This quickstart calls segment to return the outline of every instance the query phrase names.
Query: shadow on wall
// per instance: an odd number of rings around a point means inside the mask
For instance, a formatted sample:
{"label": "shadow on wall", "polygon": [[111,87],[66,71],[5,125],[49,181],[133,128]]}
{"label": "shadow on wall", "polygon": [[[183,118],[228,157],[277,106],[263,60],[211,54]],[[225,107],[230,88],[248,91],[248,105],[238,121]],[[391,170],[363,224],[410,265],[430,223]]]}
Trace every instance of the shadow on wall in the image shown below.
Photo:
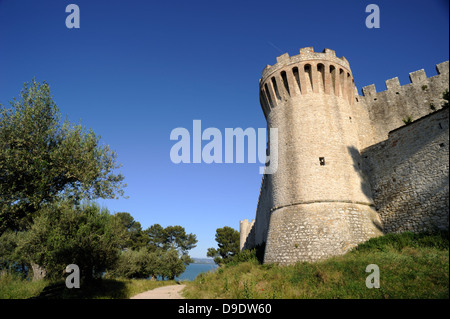
{"label": "shadow on wall", "polygon": [[371,185],[368,178],[364,172],[363,170],[363,166],[362,157],[358,149],[352,146],[348,146],[350,147],[347,147],[348,151],[352,158],[353,162],[353,166],[354,170],[358,173],[362,181],[360,186],[363,193],[370,201],[372,203],[373,203]]}
{"label": "shadow on wall", "polygon": [[[362,158],[364,166],[361,167],[365,176],[371,187],[375,207],[383,222],[385,233],[409,231],[415,232],[448,229],[449,210],[448,205],[449,192],[448,167],[448,154],[448,131],[448,109],[441,109],[409,124],[390,132],[389,139],[371,146],[364,150]],[[356,150],[349,150],[351,154],[356,154]]]}
{"label": "shadow on wall", "polygon": [[[355,171],[359,174],[361,182],[361,190],[366,197],[369,201],[369,203],[375,206],[373,198],[372,190],[370,182],[368,177],[363,170],[363,164],[362,157],[358,149],[352,146],[348,147],[348,151],[352,158],[353,162],[353,167]],[[372,220],[373,225],[380,231],[384,233],[385,229],[382,221],[378,218]]]}
{"label": "shadow on wall", "polygon": [[[400,196],[404,195],[400,193],[396,194],[394,200],[396,203],[395,208],[391,207],[391,203],[387,202],[381,203],[380,212],[384,213],[382,217],[385,222],[385,232],[403,232],[405,231],[418,232],[422,231],[427,232],[433,232],[437,231],[448,230],[449,226],[449,214],[448,207],[443,207],[442,202],[448,202],[449,198],[448,175],[442,176],[439,184],[430,184],[420,193],[420,197],[407,200],[401,200]],[[441,198],[447,198],[444,200]]]}

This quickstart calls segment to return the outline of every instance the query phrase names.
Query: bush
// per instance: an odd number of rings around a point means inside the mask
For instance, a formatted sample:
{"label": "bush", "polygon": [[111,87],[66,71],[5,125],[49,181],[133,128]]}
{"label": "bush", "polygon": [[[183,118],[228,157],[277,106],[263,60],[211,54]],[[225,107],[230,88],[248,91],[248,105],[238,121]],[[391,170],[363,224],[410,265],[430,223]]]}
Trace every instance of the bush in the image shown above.
{"label": "bush", "polygon": [[234,264],[244,262],[248,262],[258,264],[262,264],[263,262],[264,257],[265,243],[258,245],[255,248],[251,249],[245,249],[234,255],[228,263],[230,264]]}
{"label": "bush", "polygon": [[30,265],[34,263],[45,269],[48,277],[52,279],[61,279],[65,274],[66,265],[75,264],[79,266],[82,278],[90,279],[101,276],[103,272],[117,261],[120,244],[124,237],[123,228],[118,228],[109,212],[95,204],[86,204],[81,207],[72,206],[68,201],[48,206],[41,210],[39,215],[35,220],[30,230],[20,234],[17,245],[17,253],[28,261]]}
{"label": "bush", "polygon": [[122,251],[117,262],[113,268],[107,273],[107,277],[115,277],[133,279],[156,277],[158,270],[159,266],[159,262],[158,255],[154,252],[149,252],[146,248],[142,248],[138,250],[130,250]]}
{"label": "bush", "polygon": [[232,261],[228,264],[234,264],[244,262],[251,262],[258,263],[258,261],[256,257],[256,249],[250,249],[252,250],[246,249],[242,251],[241,251],[233,257]]}
{"label": "bush", "polygon": [[180,257],[175,249],[171,249],[167,251],[160,249],[150,252],[145,247],[138,250],[129,250],[121,252],[117,263],[107,274],[107,278],[121,278],[136,279],[151,278],[155,279],[158,276],[172,280],[177,276],[181,275],[185,271],[186,265],[191,259]]}

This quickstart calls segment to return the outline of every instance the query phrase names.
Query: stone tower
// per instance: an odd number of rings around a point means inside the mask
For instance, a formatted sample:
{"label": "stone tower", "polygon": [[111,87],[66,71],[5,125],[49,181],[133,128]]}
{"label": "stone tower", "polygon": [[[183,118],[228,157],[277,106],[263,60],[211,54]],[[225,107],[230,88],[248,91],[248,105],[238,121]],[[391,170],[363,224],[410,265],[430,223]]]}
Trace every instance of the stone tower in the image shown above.
{"label": "stone tower", "polygon": [[370,186],[362,174],[359,139],[358,114],[354,82],[349,63],[344,57],[338,58],[333,50],[325,49],[322,53],[314,52],[312,47],[300,49],[300,55],[291,57],[287,54],[278,57],[275,65],[265,67],[260,83],[260,99],[262,108],[267,121],[267,128],[278,128],[278,168],[275,174],[265,176],[264,183],[270,198],[270,211],[265,218],[257,215],[256,224],[259,218],[268,224],[264,262],[271,263],[289,264],[299,261],[313,261],[344,253],[358,244],[368,239],[382,234],[382,225],[374,206]]}

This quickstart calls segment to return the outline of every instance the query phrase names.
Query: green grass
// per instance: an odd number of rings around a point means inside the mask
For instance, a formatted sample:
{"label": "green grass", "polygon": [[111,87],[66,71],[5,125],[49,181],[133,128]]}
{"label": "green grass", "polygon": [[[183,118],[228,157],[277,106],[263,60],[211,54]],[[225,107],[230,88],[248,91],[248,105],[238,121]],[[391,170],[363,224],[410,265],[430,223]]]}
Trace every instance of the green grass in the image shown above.
{"label": "green grass", "polygon": [[[298,263],[292,266],[260,265],[256,259],[245,262],[230,264],[220,267],[216,272],[199,275],[194,282],[188,282],[183,294],[187,298],[224,298],[229,299],[316,298],[324,299],[367,298],[387,299],[414,298],[449,298],[449,254],[448,233],[435,235],[404,233],[402,234],[391,234],[370,240],[345,255],[314,263]],[[368,289],[365,284],[366,277],[370,274],[364,271],[369,264],[377,264],[380,269],[380,288]]]}
{"label": "green grass", "polygon": [[[74,288],[70,289],[63,287],[60,292],[53,298],[74,299],[128,299],[133,296],[142,292],[166,285],[175,285],[176,281],[155,281],[143,279],[101,279],[95,280],[88,284],[82,283],[79,289]],[[26,299],[34,297],[38,297],[43,292],[44,288],[53,286],[58,284],[64,286],[64,282],[52,282],[45,280],[32,281],[4,272],[0,272],[0,299]]]}
{"label": "green grass", "polygon": [[0,271],[0,299],[26,299],[38,295],[44,288],[48,283],[42,280],[40,281],[31,281],[20,277],[16,275],[10,274],[5,271]]}

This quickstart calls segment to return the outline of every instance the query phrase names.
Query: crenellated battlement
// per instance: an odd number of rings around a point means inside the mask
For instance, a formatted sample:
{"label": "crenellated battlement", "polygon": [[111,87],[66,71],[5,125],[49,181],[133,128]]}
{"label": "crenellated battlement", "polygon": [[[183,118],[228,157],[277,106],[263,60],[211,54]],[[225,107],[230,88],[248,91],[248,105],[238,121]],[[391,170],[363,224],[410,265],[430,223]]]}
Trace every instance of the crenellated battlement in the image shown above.
{"label": "crenellated battlement", "polygon": [[[449,69],[449,61],[446,61],[436,65],[436,70],[438,74],[432,77],[428,78],[424,69],[419,70],[409,73],[410,83],[401,86],[398,77],[393,78],[385,81],[386,91],[377,92],[376,88],[374,84],[369,85],[362,88],[362,93],[364,97],[375,97],[377,93],[385,92],[388,93],[398,94],[401,89],[409,87],[413,85],[425,85],[431,80],[436,80],[435,78],[443,75],[448,77]],[[425,86],[423,90],[426,90]]]}
{"label": "crenellated battlement", "polygon": [[290,57],[287,52],[277,58],[277,63],[272,66],[268,65],[264,68],[262,77],[260,80],[260,100],[263,111],[266,117],[270,113],[271,109],[277,106],[284,101],[292,97],[312,93],[323,93],[329,95],[331,94],[347,100],[349,104],[354,104],[354,82],[349,63],[345,57],[337,58],[334,50],[325,49],[321,52],[314,52],[312,47],[301,48],[299,55]]}
{"label": "crenellated battlement", "polygon": [[350,69],[349,63],[345,57],[337,57],[335,51],[330,49],[326,48],[321,52],[314,52],[313,47],[300,48],[299,53],[301,54],[292,57],[287,53],[277,57],[276,60],[276,64],[272,65],[268,65],[263,69],[261,81],[274,72],[283,67],[293,63],[297,63],[305,61],[318,60],[327,60],[331,62],[339,65],[347,69]]}
{"label": "crenellated battlement", "polygon": [[428,78],[424,69],[409,73],[410,83],[401,86],[398,77],[393,78],[385,81],[386,90],[378,93],[374,84],[369,85],[362,88],[362,96],[356,96],[357,103],[368,112],[369,122],[374,130],[371,140],[363,141],[362,145],[368,145],[382,141],[388,138],[388,133],[393,130],[404,125],[404,120],[409,119],[413,121],[429,114],[441,108],[443,103],[442,95],[445,90],[449,88],[449,60],[436,65],[437,75]]}

